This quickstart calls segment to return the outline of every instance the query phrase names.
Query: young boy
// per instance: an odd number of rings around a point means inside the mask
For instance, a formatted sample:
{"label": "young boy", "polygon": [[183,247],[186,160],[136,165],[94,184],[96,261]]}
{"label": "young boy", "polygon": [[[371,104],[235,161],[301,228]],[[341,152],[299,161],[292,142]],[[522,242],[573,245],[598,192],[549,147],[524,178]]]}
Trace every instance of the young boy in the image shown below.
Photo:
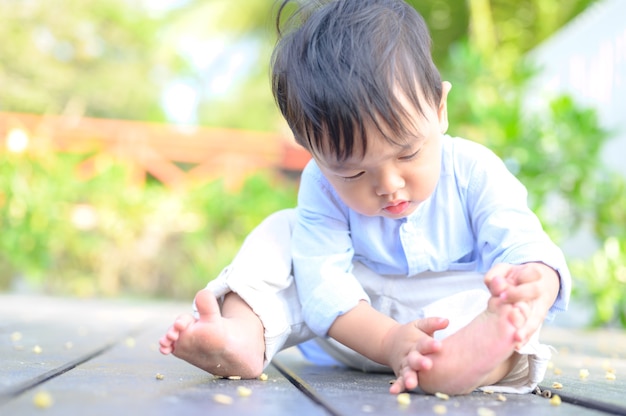
{"label": "young boy", "polygon": [[[542,321],[567,306],[571,279],[561,251],[550,241],[526,203],[526,191],[493,153],[476,143],[444,135],[448,127],[446,100],[451,84],[442,82],[430,56],[430,36],[420,15],[401,0],[336,0],[302,8],[287,21],[296,26],[282,34],[273,56],[273,94],[297,141],[314,155],[302,175],[297,208],[273,214],[250,234],[233,263],[195,297],[196,315],[181,315],[160,341],[162,354],[170,353],[215,375],[257,377],[279,350],[314,338],[319,348],[346,365],[366,371],[393,371],[397,378],[390,390],[393,394],[419,387],[424,391],[464,394],[481,387],[503,392],[529,393],[543,377],[551,352],[537,340]],[[286,0],[278,12],[278,28],[285,8]]]}

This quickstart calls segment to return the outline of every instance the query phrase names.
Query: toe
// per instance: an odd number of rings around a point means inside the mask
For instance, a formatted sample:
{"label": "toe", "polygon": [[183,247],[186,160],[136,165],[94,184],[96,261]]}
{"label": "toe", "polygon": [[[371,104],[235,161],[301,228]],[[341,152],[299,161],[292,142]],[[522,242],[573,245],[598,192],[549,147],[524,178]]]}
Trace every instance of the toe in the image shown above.
{"label": "toe", "polygon": [[[178,333],[181,332],[185,331],[194,321],[195,323],[195,319],[193,316],[186,314],[187,315],[182,315],[178,317],[174,323],[173,327],[168,332],[168,334],[173,331]],[[176,338],[177,339],[178,338],[178,334],[177,333]]]}

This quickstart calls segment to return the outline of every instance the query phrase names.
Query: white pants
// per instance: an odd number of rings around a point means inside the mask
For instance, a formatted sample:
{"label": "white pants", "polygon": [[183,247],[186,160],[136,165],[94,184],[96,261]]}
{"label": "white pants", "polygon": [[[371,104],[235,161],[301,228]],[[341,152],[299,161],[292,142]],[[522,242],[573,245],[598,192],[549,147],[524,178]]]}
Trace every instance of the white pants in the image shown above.
{"label": "white pants", "polygon": [[[283,349],[313,339],[315,335],[304,322],[292,272],[291,259],[291,233],[295,220],[295,211],[285,210],[271,215],[250,233],[232,263],[214,280],[208,283],[207,288],[219,298],[232,291],[238,294],[261,319],[265,332],[265,365],[269,363],[276,353]],[[359,263],[355,263],[353,272],[369,296],[373,307],[401,323],[432,316],[449,318],[450,324],[445,330],[436,332],[436,337],[442,339],[466,325],[485,309],[490,295],[483,282],[483,276],[474,272],[423,273],[410,278],[399,276],[381,276]],[[481,389],[507,393],[526,393],[532,391],[543,378],[551,355],[549,347],[538,342],[538,330],[530,342],[517,352],[521,355],[515,368],[495,386],[486,386]],[[353,351],[330,338],[317,338],[316,342],[331,356],[345,365],[368,372],[379,371],[392,372],[389,368],[376,363]]]}

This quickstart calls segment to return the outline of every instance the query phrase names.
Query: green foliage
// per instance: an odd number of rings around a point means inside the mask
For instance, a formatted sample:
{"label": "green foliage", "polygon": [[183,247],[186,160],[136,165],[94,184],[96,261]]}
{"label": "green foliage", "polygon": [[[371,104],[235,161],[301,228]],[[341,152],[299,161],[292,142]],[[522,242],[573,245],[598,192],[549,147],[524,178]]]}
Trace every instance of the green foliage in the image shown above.
{"label": "green foliage", "polygon": [[578,260],[571,263],[572,270],[575,275],[582,277],[579,281],[579,285],[574,287],[574,296],[595,306],[592,324],[596,326],[611,324],[621,324],[622,327],[626,327],[626,273],[626,244],[624,239],[620,240],[612,237],[606,239],[602,248],[587,261]]}
{"label": "green foliage", "polygon": [[128,170],[115,160],[104,157],[98,159],[98,175],[88,180],[80,179],[76,172],[79,165],[88,155],[56,153],[19,154],[4,152],[0,154],[0,228],[0,288],[26,284],[51,292],[86,296],[95,294],[114,295],[122,293],[150,296],[189,298],[228,264],[251,229],[272,212],[295,205],[295,185],[266,175],[251,176],[237,192],[226,190],[220,181],[208,183],[183,193],[174,193],[158,185],[139,187],[130,185]]}

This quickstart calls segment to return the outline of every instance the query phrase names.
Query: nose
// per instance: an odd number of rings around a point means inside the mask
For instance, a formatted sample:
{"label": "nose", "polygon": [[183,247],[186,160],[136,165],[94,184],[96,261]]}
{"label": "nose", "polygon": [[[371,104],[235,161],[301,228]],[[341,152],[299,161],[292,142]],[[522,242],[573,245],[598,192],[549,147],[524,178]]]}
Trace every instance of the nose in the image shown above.
{"label": "nose", "polygon": [[379,196],[392,195],[400,189],[404,188],[405,184],[405,181],[402,175],[395,171],[391,170],[388,170],[383,172],[378,176],[378,180],[375,189],[376,194]]}

